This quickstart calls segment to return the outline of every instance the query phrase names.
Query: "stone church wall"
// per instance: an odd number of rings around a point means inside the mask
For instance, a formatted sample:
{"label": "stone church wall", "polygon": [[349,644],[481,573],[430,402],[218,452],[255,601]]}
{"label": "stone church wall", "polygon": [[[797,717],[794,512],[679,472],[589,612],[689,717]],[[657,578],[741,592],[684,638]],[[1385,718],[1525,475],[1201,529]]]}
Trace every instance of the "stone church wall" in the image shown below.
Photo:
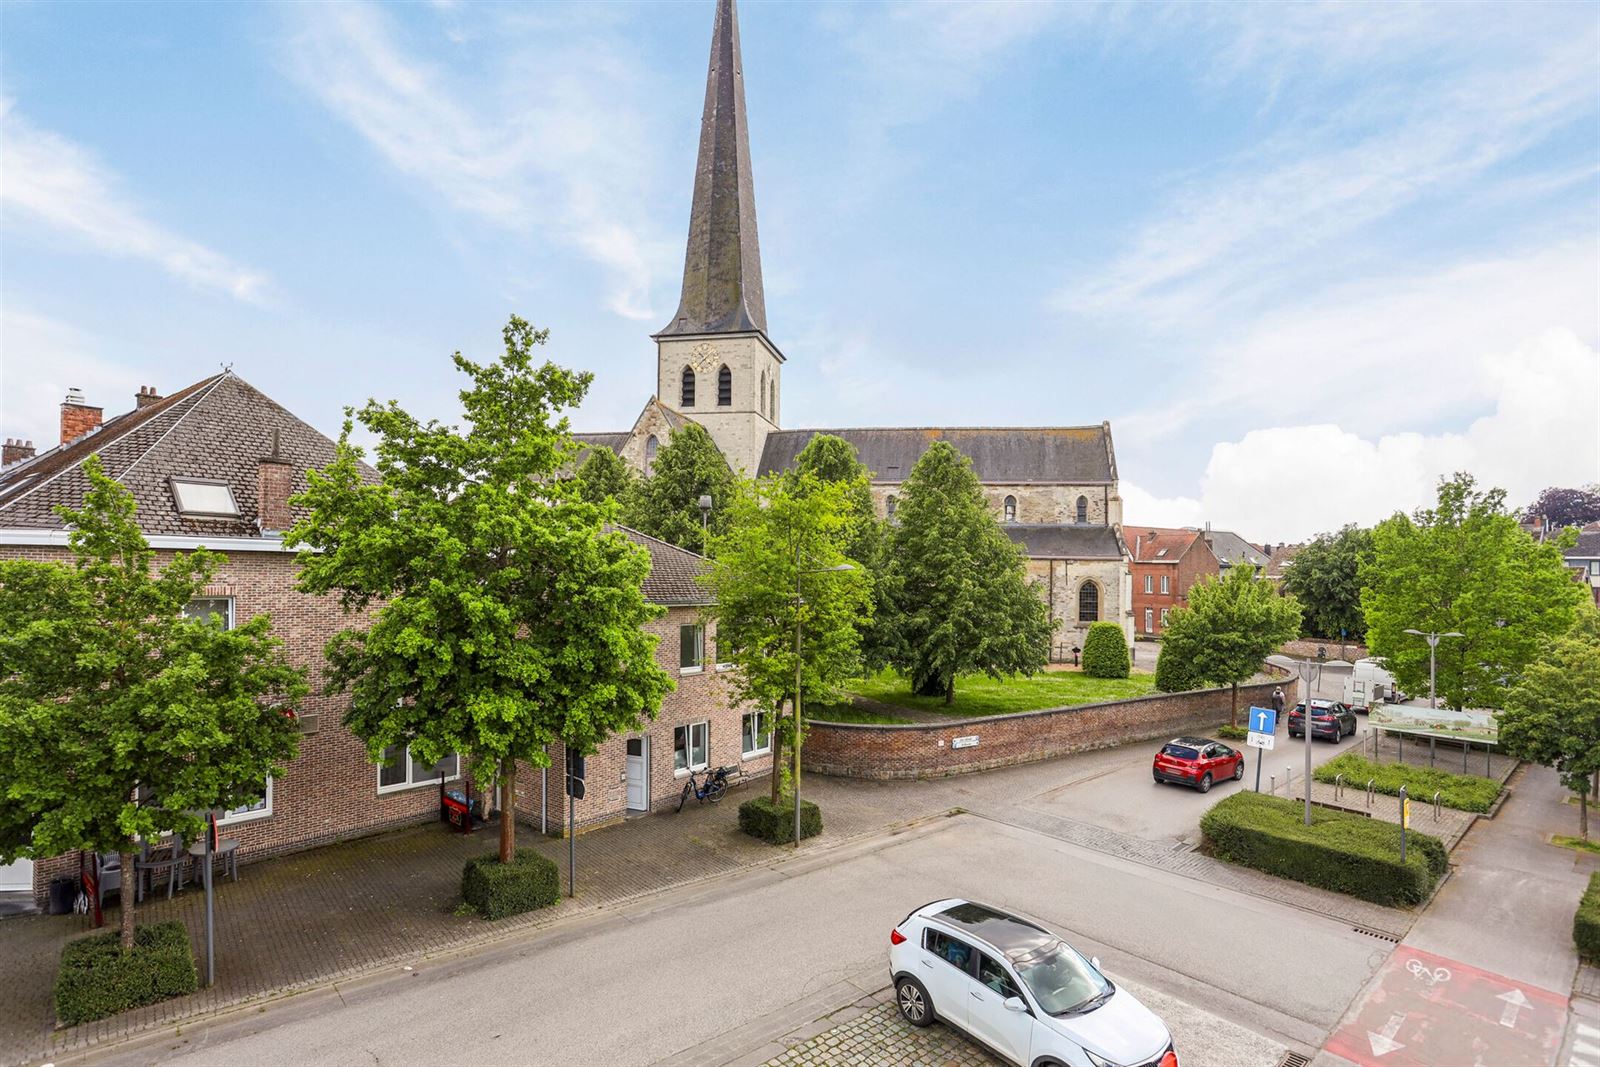
{"label": "stone church wall", "polygon": [[[1131,586],[1126,565],[1122,560],[1067,560],[1029,559],[1027,566],[1029,577],[1037,583],[1047,603],[1054,626],[1052,644],[1061,650],[1054,652],[1055,658],[1069,658],[1071,647],[1082,647],[1090,625],[1095,621],[1112,621],[1122,627],[1128,641],[1132,642]],[[1093,581],[1099,588],[1098,619],[1079,618],[1079,593],[1085,581]]]}
{"label": "stone church wall", "polygon": [[[658,386],[662,402],[704,425],[735,470],[755,474],[767,434],[776,428],[781,406],[781,362],[758,336],[752,334],[707,338],[662,338],[658,343]],[[689,407],[680,403],[683,367],[692,366],[696,374],[695,404]],[[719,369],[726,364],[732,374],[732,403],[726,407],[717,405]],[[764,374],[767,388],[764,395],[761,388]]]}

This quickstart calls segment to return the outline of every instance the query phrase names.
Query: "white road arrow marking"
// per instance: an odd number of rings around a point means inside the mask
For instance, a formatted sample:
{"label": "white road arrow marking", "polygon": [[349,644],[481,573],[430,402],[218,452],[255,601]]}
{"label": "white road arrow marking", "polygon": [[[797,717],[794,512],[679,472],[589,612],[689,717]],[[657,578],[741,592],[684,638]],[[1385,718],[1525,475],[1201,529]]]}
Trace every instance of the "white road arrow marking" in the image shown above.
{"label": "white road arrow marking", "polygon": [[1496,998],[1505,1002],[1500,1021],[1500,1025],[1510,1028],[1514,1028],[1519,1014],[1522,1009],[1531,1006],[1531,1002],[1520,989],[1515,988],[1508,992],[1501,994]]}
{"label": "white road arrow marking", "polygon": [[1405,1014],[1398,1013],[1390,1016],[1384,1027],[1379,1031],[1368,1031],[1368,1035],[1374,1056],[1382,1056],[1406,1046],[1394,1040],[1395,1036],[1405,1019]]}

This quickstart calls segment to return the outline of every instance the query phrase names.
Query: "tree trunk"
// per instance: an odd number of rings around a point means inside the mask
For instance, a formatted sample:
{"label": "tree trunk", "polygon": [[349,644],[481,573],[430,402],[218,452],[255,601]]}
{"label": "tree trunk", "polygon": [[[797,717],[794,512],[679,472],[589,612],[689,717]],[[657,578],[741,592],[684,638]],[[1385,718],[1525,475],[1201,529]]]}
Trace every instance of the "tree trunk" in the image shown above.
{"label": "tree trunk", "polygon": [[[512,863],[515,853],[515,791],[514,786],[516,769],[515,758],[506,756],[501,762],[501,817],[499,847],[499,862],[504,863]],[[546,803],[548,798],[543,798],[541,803]]]}
{"label": "tree trunk", "polygon": [[137,877],[134,865],[136,855],[128,850],[119,853],[121,871],[119,896],[120,906],[120,944],[123,951],[130,951],[134,947],[135,933],[135,901],[137,886]]}
{"label": "tree trunk", "polygon": [[954,692],[955,688],[954,675],[952,674],[946,684],[944,691],[944,705],[948,707],[953,704]]}
{"label": "tree trunk", "polygon": [[1238,682],[1233,682],[1231,688],[1230,726],[1237,727],[1238,687]]}

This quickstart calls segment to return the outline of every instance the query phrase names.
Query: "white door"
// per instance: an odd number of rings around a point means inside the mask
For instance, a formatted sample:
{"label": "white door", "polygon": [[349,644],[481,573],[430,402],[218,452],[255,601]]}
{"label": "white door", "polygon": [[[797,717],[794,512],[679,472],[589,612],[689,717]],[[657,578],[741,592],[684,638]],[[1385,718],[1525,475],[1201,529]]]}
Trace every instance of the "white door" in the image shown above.
{"label": "white door", "polygon": [[632,811],[644,811],[649,809],[648,766],[648,738],[629,738],[626,743],[626,808]]}
{"label": "white door", "polygon": [[21,859],[11,864],[0,866],[0,892],[15,891],[33,891],[33,860]]}

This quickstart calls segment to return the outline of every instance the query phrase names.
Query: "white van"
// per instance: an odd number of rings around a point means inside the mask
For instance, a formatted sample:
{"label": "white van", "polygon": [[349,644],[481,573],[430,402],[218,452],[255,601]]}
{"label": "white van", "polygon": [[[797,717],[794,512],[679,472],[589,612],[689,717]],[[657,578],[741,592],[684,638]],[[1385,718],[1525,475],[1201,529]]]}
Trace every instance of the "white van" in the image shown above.
{"label": "white van", "polygon": [[1368,713],[1373,705],[1387,702],[1397,702],[1401,700],[1393,675],[1384,668],[1381,660],[1373,658],[1363,658],[1354,662],[1350,676],[1346,681],[1343,701],[1357,712]]}

